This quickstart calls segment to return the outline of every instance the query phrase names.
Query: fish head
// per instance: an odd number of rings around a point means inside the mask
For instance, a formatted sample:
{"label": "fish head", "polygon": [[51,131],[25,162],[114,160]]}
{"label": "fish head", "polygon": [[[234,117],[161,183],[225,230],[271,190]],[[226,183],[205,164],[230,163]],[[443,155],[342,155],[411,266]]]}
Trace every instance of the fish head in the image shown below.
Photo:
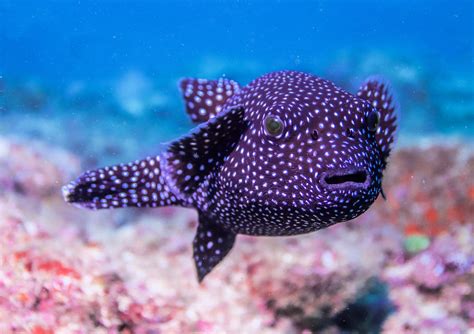
{"label": "fish head", "polygon": [[327,224],[353,219],[368,209],[380,193],[384,160],[376,137],[381,115],[370,103],[337,87],[331,82],[305,73],[284,71],[273,73],[258,79],[242,90],[239,103],[243,105],[248,126],[234,152],[229,158],[225,175],[227,182],[240,189],[240,197],[247,197],[248,202],[272,208],[278,214],[286,212],[284,219],[289,220],[298,213],[309,213]]}

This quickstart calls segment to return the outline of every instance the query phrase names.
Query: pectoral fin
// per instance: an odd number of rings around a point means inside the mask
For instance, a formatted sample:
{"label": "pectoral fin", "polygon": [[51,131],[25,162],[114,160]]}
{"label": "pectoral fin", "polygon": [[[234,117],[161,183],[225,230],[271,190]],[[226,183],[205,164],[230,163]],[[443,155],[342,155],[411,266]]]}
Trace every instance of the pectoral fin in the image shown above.
{"label": "pectoral fin", "polygon": [[229,107],[229,108],[207,122],[202,124],[187,135],[171,143],[167,151],[167,163],[171,179],[176,189],[184,194],[189,195],[193,193],[211,172],[219,168],[223,163],[226,157],[233,151],[247,127],[244,117],[244,110],[241,106]]}
{"label": "pectoral fin", "polygon": [[207,274],[211,272],[216,265],[226,256],[233,247],[236,236],[233,232],[228,231],[205,217],[200,215],[198,228],[193,243],[193,255],[197,272],[199,282],[201,282]]}

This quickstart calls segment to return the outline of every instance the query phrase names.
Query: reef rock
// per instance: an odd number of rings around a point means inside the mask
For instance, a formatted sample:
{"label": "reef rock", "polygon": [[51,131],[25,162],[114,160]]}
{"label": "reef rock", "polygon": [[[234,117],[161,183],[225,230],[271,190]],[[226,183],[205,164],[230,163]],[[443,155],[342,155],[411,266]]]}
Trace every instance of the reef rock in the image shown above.
{"label": "reef rock", "polygon": [[[67,205],[60,200],[59,185],[78,169],[79,159],[52,148],[43,149],[2,139],[0,143],[0,179],[3,186],[0,197],[0,332],[64,333],[157,332],[215,332],[276,333],[323,332],[327,333],[376,331],[380,329],[387,332],[462,332],[474,326],[473,263],[473,179],[470,167],[474,155],[467,146],[432,146],[402,149],[395,153],[384,185],[387,201],[380,199],[367,213],[356,220],[305,236],[275,238],[238,237],[238,245],[224,262],[200,285],[195,281],[190,244],[198,217],[192,210],[182,209],[145,211],[137,215],[135,211],[89,213]],[[414,235],[423,235],[428,245],[408,252],[405,248],[405,239]],[[368,288],[375,279],[382,288],[378,292]]]}

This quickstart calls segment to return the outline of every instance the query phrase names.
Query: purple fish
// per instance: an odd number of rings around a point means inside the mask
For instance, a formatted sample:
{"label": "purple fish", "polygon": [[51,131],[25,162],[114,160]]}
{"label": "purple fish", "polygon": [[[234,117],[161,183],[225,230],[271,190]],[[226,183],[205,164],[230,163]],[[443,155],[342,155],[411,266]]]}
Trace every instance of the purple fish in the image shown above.
{"label": "purple fish", "polygon": [[286,236],[311,232],[358,216],[367,210],[381,192],[382,174],[394,142],[397,119],[396,106],[390,87],[382,79],[370,78],[362,86],[356,96],[345,91],[328,81],[309,74],[292,71],[281,71],[264,75],[242,88],[236,82],[226,79],[213,80],[185,79],[180,82],[187,112],[193,121],[201,124],[189,134],[173,142],[160,155],[128,163],[86,172],[62,189],[66,201],[90,209],[102,209],[132,207],[184,206],[198,209],[199,223],[193,245],[195,263],[200,281],[226,256],[233,246],[237,234],[264,236]]}

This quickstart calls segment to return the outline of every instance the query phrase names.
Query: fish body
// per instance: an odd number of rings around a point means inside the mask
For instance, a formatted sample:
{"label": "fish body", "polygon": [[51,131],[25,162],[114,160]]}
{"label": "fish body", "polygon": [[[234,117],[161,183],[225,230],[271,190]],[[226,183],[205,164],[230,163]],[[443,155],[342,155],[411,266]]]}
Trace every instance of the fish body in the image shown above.
{"label": "fish body", "polygon": [[186,78],[179,83],[184,98],[187,112],[195,123],[201,123],[192,132],[173,142],[160,155],[129,163],[88,171],[62,189],[66,200],[79,206],[94,209],[126,207],[154,207],[174,205],[196,208],[199,214],[198,229],[193,244],[194,258],[200,282],[226,255],[233,246],[237,234],[265,236],[283,236],[307,233],[357,217],[368,209],[381,192],[382,175],[395,139],[397,116],[397,109],[389,84],[378,78],[369,78],[354,96],[329,81],[306,73],[291,71],[278,71],[263,76],[243,87],[229,79],[209,80]]}

